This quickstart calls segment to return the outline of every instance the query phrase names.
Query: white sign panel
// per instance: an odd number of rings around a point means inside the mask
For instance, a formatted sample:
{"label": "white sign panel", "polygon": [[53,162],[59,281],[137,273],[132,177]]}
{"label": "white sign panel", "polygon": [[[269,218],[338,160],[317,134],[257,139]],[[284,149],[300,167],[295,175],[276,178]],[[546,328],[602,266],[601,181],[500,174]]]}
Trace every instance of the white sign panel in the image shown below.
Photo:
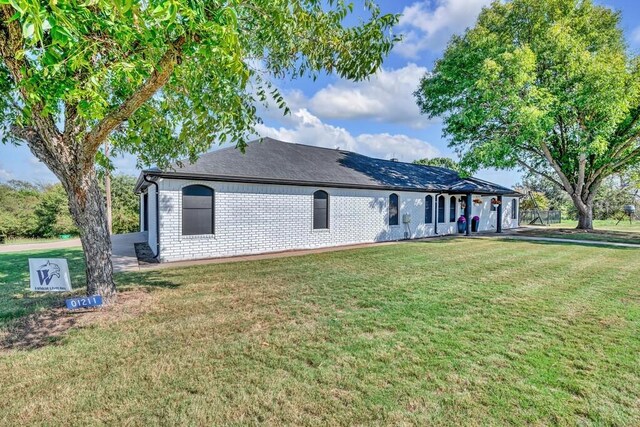
{"label": "white sign panel", "polygon": [[71,291],[71,284],[67,261],[66,259],[29,259],[30,277],[31,291],[48,292],[56,292]]}

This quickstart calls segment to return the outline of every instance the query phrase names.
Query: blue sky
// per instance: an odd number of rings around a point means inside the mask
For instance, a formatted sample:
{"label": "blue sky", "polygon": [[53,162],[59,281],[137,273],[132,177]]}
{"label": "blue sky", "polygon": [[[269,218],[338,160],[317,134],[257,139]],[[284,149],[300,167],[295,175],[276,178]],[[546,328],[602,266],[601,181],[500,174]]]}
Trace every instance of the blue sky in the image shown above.
{"label": "blue sky", "polygon": [[[379,72],[367,81],[356,83],[342,80],[333,76],[323,76],[317,80],[303,79],[279,82],[279,86],[286,98],[293,114],[285,117],[277,110],[263,110],[264,124],[259,126],[258,131],[262,136],[270,136],[294,142],[350,150],[381,158],[396,157],[404,161],[411,161],[417,158],[439,156],[455,157],[442,134],[442,127],[438,120],[430,120],[420,115],[412,95],[421,76],[433,66],[434,62],[441,54],[450,36],[473,24],[482,6],[489,4],[491,0],[439,0],[409,1],[379,0],[383,12],[404,14],[396,31],[404,35],[405,40],[394,49]],[[26,148],[0,144],[0,181],[19,179],[44,183],[55,182],[55,178]],[[636,0],[611,0],[597,2],[622,12],[622,23],[630,48],[634,52],[640,52],[640,10]],[[478,172],[479,177],[510,186],[518,182],[520,175],[517,171],[499,171],[487,170]],[[137,175],[135,156],[125,156],[114,160],[119,172]]]}

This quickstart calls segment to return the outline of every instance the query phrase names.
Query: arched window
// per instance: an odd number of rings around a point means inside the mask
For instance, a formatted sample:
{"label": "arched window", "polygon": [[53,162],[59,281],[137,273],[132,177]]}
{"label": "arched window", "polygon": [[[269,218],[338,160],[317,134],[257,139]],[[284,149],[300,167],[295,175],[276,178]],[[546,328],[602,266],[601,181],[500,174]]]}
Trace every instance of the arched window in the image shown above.
{"label": "arched window", "polygon": [[430,194],[425,197],[425,224],[429,224],[433,222],[433,198]]}
{"label": "arched window", "polygon": [[399,203],[399,199],[397,194],[393,193],[389,197],[389,225],[398,225],[399,221],[399,208],[398,210]]}
{"label": "arched window", "polygon": [[182,235],[202,235],[214,233],[214,190],[208,187],[201,185],[190,185],[182,189]]}
{"label": "arched window", "polygon": [[515,197],[513,200],[512,198],[511,211],[511,215],[512,219],[517,219],[517,200]]}
{"label": "arched window", "polygon": [[314,202],[313,207],[313,229],[329,229],[329,219],[328,215],[329,211],[329,196],[327,192],[320,190],[313,193],[313,198]]}
{"label": "arched window", "polygon": [[437,201],[438,203],[437,209],[438,211],[438,223],[444,223],[445,221],[445,197],[441,195],[442,196],[439,196]]}
{"label": "arched window", "polygon": [[450,198],[449,217],[449,222],[456,222],[456,208],[457,200],[455,196],[451,196]]}

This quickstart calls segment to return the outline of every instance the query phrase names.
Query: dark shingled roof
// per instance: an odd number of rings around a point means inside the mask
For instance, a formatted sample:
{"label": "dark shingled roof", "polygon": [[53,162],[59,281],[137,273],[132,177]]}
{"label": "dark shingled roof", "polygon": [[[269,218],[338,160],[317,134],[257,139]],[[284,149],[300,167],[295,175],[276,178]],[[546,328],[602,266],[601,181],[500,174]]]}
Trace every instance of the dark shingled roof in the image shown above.
{"label": "dark shingled roof", "polygon": [[334,187],[383,189],[396,190],[483,194],[516,194],[514,190],[474,178],[462,178],[453,170],[442,168],[373,158],[347,151],[285,142],[269,138],[264,138],[248,143],[244,154],[233,147],[222,149],[204,154],[194,163],[185,162],[182,166],[174,165],[169,171],[147,170],[143,171],[138,181],[137,190],[147,185],[142,179],[144,175],[166,178],[180,178],[222,181]]}

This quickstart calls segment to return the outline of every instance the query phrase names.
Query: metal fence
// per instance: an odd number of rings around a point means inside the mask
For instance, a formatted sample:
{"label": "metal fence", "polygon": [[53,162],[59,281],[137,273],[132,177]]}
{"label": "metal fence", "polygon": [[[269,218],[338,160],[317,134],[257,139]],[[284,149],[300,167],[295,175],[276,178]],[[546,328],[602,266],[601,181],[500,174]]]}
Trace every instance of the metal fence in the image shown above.
{"label": "metal fence", "polygon": [[[556,210],[539,210],[538,212],[544,224],[548,225],[550,224],[561,223],[561,212]],[[529,224],[535,220],[539,225],[539,221],[536,214],[536,210],[520,210],[519,224],[524,225]]]}

